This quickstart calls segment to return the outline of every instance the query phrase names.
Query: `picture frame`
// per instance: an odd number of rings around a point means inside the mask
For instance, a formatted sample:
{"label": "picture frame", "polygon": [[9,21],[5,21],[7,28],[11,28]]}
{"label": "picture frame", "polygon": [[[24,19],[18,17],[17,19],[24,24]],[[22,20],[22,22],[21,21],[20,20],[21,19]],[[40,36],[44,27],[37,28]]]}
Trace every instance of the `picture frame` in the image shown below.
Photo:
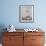
{"label": "picture frame", "polygon": [[22,23],[29,23],[34,22],[34,5],[19,5],[19,21]]}

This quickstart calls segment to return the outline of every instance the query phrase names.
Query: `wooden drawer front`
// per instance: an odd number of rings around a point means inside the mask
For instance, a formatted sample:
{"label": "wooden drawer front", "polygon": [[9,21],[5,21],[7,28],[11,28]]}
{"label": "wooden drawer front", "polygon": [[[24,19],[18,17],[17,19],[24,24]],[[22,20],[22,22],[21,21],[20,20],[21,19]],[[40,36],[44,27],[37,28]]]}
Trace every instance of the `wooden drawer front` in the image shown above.
{"label": "wooden drawer front", "polygon": [[11,44],[4,44],[1,46],[15,46],[17,45]]}
{"label": "wooden drawer front", "polygon": [[32,46],[45,46],[42,44],[32,44]]}
{"label": "wooden drawer front", "polygon": [[24,46],[44,46],[44,36],[24,36]]}
{"label": "wooden drawer front", "polygon": [[9,43],[8,40],[9,42],[9,38],[5,36],[3,38],[3,44]]}
{"label": "wooden drawer front", "polygon": [[19,41],[20,43],[23,39],[23,36],[6,36],[4,37],[3,38],[3,43],[7,43],[5,44],[17,42]]}
{"label": "wooden drawer front", "polygon": [[44,42],[44,36],[32,36],[32,44],[43,44]]}
{"label": "wooden drawer front", "polygon": [[37,36],[35,35],[39,36],[43,35],[44,37],[44,32],[26,32],[25,31],[24,36],[28,35],[26,36],[32,35],[34,35]]}
{"label": "wooden drawer front", "polygon": [[24,37],[24,46],[31,46],[32,42],[31,38],[32,39],[33,38],[29,36],[25,36],[27,37]]}
{"label": "wooden drawer front", "polygon": [[23,32],[4,32],[3,35],[6,36],[23,36]]}
{"label": "wooden drawer front", "polygon": [[22,46],[23,44],[23,37],[21,36],[10,36],[6,37],[6,35],[3,39],[3,45],[6,46],[6,45],[10,46],[14,45],[12,46]]}
{"label": "wooden drawer front", "polygon": [[15,44],[16,43],[12,44],[2,44],[2,46],[23,46],[23,43],[19,43]]}

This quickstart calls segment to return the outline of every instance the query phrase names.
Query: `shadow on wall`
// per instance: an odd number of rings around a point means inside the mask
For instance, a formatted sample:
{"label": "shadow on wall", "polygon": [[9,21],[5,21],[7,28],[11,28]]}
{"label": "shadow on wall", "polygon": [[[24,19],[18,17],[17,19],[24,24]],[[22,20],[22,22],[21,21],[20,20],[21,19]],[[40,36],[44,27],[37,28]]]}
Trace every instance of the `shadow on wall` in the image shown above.
{"label": "shadow on wall", "polygon": [[2,36],[4,35],[1,33],[6,31],[2,30],[6,27],[5,26],[4,24],[0,24],[0,43],[2,43]]}

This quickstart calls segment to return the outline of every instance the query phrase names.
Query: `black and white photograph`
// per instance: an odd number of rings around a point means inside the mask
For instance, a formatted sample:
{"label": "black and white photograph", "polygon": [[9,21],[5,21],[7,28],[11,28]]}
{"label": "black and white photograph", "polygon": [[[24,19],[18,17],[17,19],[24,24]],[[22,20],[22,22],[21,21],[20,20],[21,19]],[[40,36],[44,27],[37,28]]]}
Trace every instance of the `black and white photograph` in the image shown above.
{"label": "black and white photograph", "polygon": [[29,23],[34,21],[34,5],[20,5],[19,8],[20,14],[19,12],[20,18],[20,22]]}

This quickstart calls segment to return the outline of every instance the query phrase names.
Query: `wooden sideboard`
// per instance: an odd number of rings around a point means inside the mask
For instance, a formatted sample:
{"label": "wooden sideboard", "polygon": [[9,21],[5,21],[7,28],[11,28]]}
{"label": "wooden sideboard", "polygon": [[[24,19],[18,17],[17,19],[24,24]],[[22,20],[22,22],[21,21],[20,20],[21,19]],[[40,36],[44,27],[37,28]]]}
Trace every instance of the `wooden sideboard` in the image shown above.
{"label": "wooden sideboard", "polygon": [[45,39],[44,41],[45,37],[44,38],[45,34],[44,32],[3,32],[3,40],[2,45],[5,46],[44,46],[44,43]]}

